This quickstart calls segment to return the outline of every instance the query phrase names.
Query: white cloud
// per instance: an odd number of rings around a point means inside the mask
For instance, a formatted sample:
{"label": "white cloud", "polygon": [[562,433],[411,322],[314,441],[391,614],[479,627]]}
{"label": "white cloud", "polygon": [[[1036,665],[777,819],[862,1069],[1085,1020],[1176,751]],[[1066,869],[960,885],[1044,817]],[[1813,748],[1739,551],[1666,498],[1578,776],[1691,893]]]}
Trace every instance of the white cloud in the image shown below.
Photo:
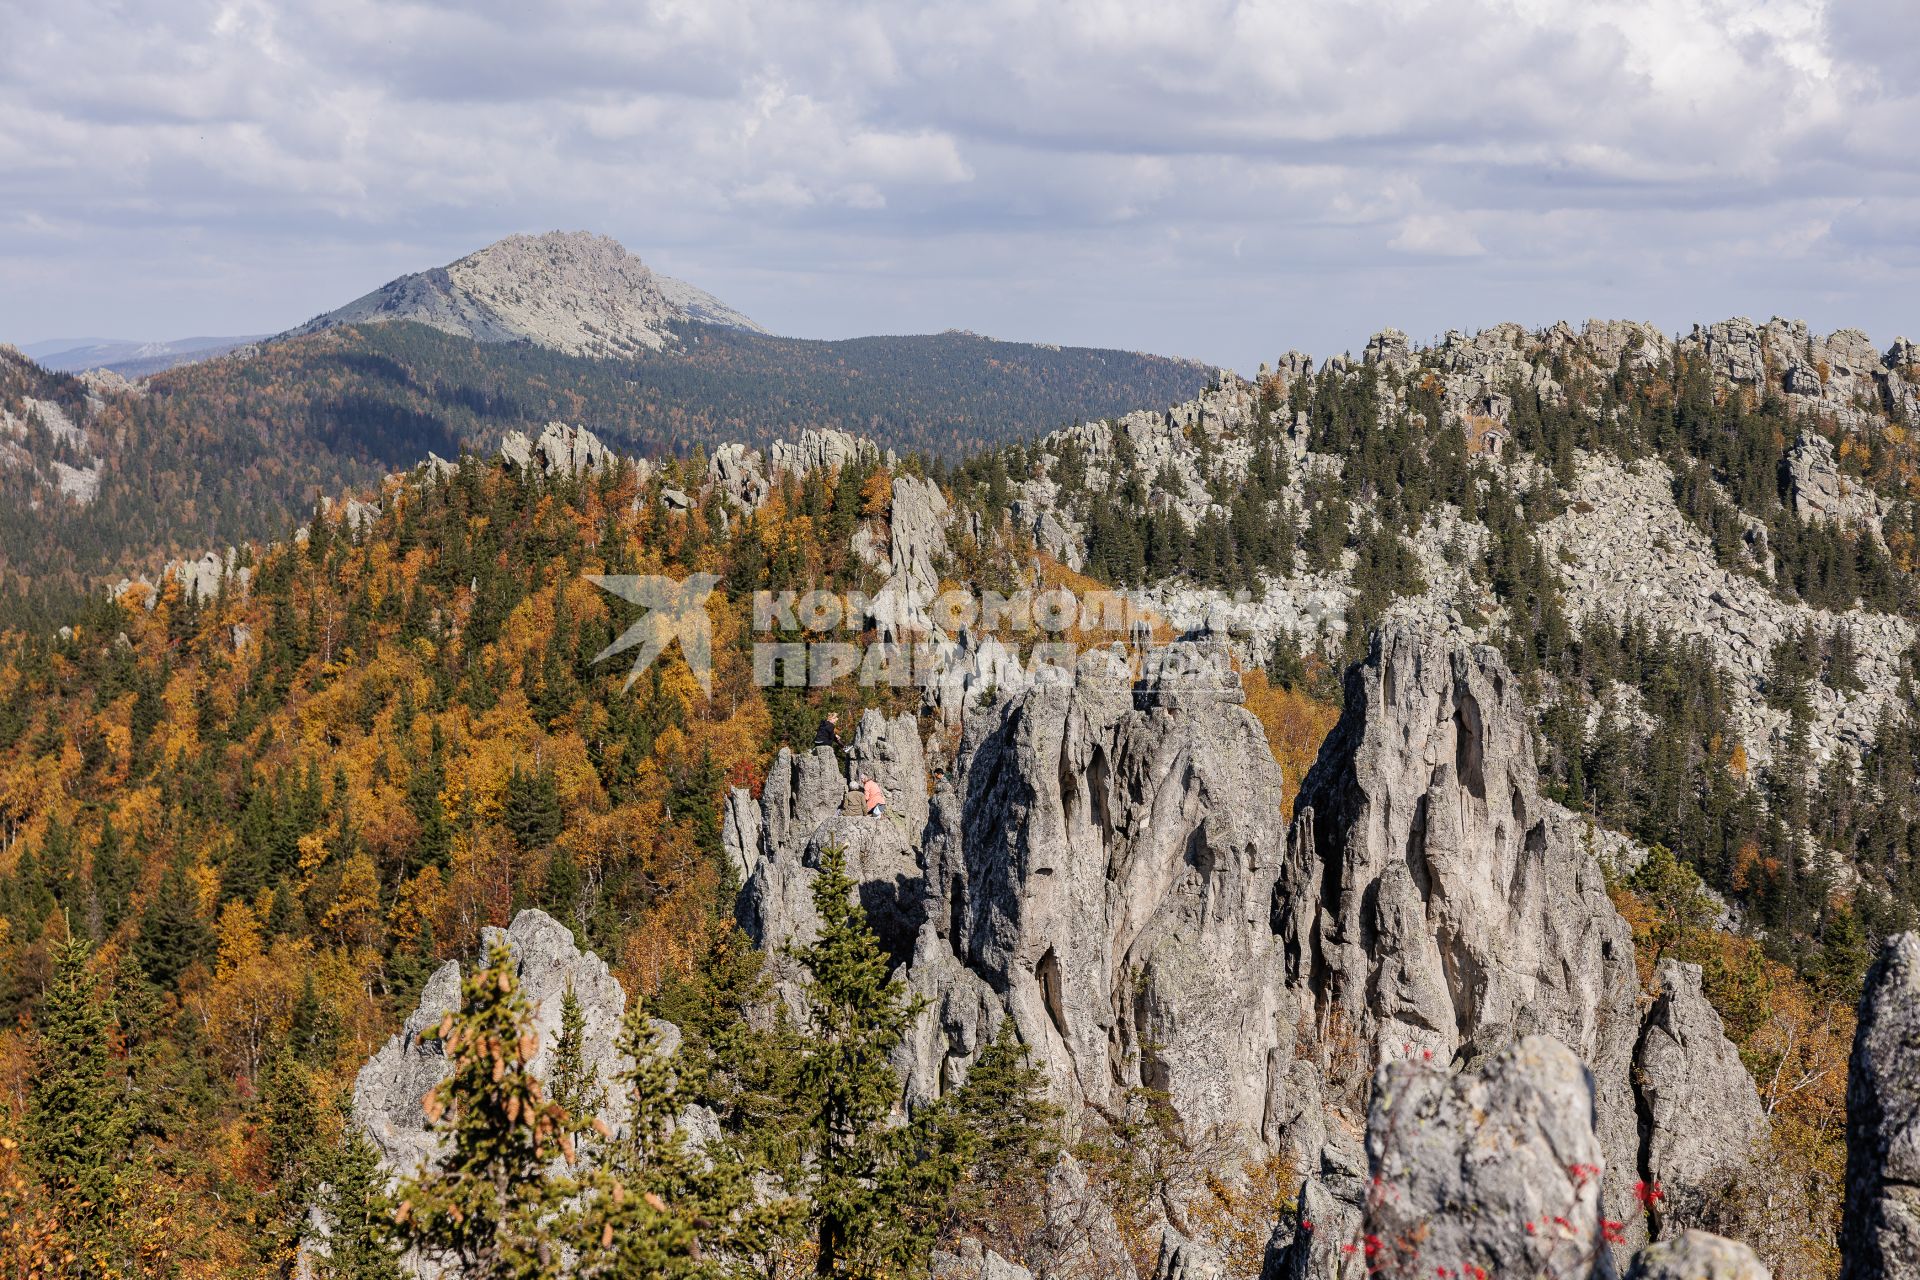
{"label": "white cloud", "polygon": [[1388,242],[1388,247],[1406,253],[1450,257],[1470,257],[1483,255],[1486,251],[1472,229],[1456,218],[1427,214],[1414,214],[1405,219],[1396,234]]}
{"label": "white cloud", "polygon": [[277,327],[511,230],[602,229],[786,332],[843,333],[961,325],[1002,334],[1166,349],[1249,364],[1288,345],[1349,346],[1390,322],[1420,332],[1511,317],[1531,323],[1614,310],[1677,324],[1743,310],[1893,331],[1920,272],[1910,252],[1920,194],[1920,154],[1899,144],[1920,105],[1920,31],[1905,0],[938,0],[569,0],[563,16],[502,0],[185,1],[146,7],[109,0],[14,0],[0,11],[0,338],[123,327],[136,336]]}

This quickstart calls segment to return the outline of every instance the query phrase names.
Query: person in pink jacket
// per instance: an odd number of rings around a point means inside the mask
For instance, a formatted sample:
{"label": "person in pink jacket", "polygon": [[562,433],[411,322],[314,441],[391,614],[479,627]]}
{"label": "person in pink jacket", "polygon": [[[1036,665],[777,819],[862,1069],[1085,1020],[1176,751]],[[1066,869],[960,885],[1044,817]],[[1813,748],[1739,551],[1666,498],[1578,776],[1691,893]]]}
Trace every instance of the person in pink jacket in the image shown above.
{"label": "person in pink jacket", "polygon": [[871,817],[887,817],[887,800],[882,788],[871,776],[862,774],[860,780],[865,815]]}

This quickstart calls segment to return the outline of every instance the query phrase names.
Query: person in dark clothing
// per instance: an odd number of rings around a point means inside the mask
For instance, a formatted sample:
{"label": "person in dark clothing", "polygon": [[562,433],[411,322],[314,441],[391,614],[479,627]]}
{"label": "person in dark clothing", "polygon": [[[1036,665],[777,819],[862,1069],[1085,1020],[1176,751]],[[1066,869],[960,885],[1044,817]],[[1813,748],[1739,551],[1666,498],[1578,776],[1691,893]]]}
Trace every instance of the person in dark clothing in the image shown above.
{"label": "person in dark clothing", "polygon": [[837,753],[843,749],[837,730],[838,711],[829,711],[819,725],[814,742],[815,749],[822,746],[830,747]]}

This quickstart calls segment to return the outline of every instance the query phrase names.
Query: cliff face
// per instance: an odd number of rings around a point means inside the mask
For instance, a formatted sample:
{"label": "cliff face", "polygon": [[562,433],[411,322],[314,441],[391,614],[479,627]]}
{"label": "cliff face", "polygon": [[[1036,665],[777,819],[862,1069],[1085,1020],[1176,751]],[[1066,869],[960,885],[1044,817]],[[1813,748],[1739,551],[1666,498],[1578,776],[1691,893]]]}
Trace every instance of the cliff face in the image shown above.
{"label": "cliff face", "polygon": [[[1395,628],[1377,635],[1370,658],[1349,673],[1345,713],[1301,791],[1276,909],[1289,982],[1307,995],[1323,1036],[1355,1036],[1377,1063],[1412,1054],[1465,1065],[1527,1035],[1551,1035],[1577,1052],[1594,1073],[1600,1135],[1613,1168],[1637,1167],[1637,1122],[1629,1075],[1639,1029],[1635,1005],[1638,985],[1629,930],[1607,897],[1599,865],[1581,844],[1574,819],[1539,795],[1530,719],[1507,667],[1491,649],[1456,645],[1413,629]],[[1627,1209],[1630,1187],[1610,1188],[1613,1208]]]}

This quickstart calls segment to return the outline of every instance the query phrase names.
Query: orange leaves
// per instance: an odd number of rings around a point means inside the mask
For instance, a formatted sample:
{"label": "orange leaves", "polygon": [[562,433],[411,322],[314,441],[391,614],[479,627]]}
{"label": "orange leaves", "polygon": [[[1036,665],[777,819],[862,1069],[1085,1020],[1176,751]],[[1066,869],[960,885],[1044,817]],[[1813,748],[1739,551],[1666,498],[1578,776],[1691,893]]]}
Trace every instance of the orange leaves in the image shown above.
{"label": "orange leaves", "polygon": [[1306,773],[1317,756],[1321,745],[1338,721],[1339,707],[1313,699],[1299,689],[1281,689],[1269,684],[1263,672],[1255,669],[1242,674],[1246,708],[1260,720],[1275,758],[1283,772],[1283,820],[1292,820],[1294,803]]}

